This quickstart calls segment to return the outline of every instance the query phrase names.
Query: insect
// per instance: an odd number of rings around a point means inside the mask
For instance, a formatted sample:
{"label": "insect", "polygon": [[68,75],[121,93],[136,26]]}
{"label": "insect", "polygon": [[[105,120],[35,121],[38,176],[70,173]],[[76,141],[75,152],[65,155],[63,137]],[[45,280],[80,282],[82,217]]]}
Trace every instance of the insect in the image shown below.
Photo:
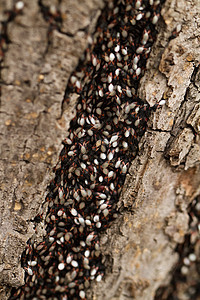
{"label": "insect", "polygon": [[[135,158],[137,145],[147,126],[147,122],[151,111],[150,106],[136,96],[139,81],[145,68],[150,49],[155,39],[155,25],[158,21],[161,5],[160,1],[124,0],[119,0],[102,13],[98,23],[94,40],[92,44],[86,51],[85,60],[72,75],[69,84],[69,92],[79,92],[77,107],[77,114],[71,122],[68,136],[64,141],[58,164],[55,170],[55,177],[49,186],[47,220],[47,236],[41,244],[32,247],[31,260],[38,261],[33,272],[29,266],[26,273],[26,286],[12,291],[11,299],[34,299],[34,297],[44,299],[86,299],[86,291],[93,279],[100,283],[104,275],[105,270],[100,251],[100,238],[101,232],[106,230],[116,215],[115,205],[118,201],[131,160]],[[28,254],[23,254],[23,265],[26,269]],[[80,80],[78,74],[81,70],[84,74]]]}

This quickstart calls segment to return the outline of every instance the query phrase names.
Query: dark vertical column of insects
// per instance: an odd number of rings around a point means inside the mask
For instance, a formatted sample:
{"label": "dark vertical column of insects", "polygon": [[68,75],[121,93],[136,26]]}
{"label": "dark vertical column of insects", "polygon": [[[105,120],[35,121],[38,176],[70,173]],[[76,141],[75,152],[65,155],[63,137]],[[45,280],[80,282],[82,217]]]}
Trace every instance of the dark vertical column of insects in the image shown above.
{"label": "dark vertical column of insects", "polygon": [[[99,21],[93,40],[85,55],[85,61],[71,77],[66,93],[75,91],[79,96],[76,115],[71,123],[68,135],[64,141],[58,164],[55,170],[55,179],[51,182],[46,200],[48,204],[48,211],[45,221],[47,233],[42,242],[38,244],[33,239],[29,241],[27,248],[22,258],[22,264],[26,272],[25,285],[17,290],[13,290],[11,299],[86,299],[86,291],[92,280],[100,281],[105,273],[99,241],[101,232],[106,230],[113,218],[117,217],[116,206],[130,163],[136,156],[138,143],[146,128],[149,115],[151,111],[149,105],[137,97],[137,90],[140,79],[145,70],[146,62],[156,35],[155,26],[160,14],[161,3],[157,0],[141,1],[120,0],[109,4]],[[80,74],[82,79],[78,79]]]}
{"label": "dark vertical column of insects", "polygon": [[200,276],[200,264],[199,249],[200,239],[199,235],[200,217],[200,198],[198,197],[192,201],[188,208],[189,220],[189,229],[185,237],[183,244],[178,244],[176,250],[177,254],[179,255],[179,259],[173,272],[171,280],[167,285],[158,289],[156,293],[155,300],[167,300],[186,299],[195,300],[199,299],[200,291],[200,286],[199,282]]}

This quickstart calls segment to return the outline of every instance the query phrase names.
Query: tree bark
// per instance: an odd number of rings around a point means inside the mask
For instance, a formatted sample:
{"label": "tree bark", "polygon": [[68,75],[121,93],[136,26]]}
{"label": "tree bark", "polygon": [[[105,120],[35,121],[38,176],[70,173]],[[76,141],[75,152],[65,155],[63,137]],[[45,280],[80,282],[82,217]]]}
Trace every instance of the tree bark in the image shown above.
{"label": "tree bark", "polygon": [[[25,0],[23,12],[17,14],[16,18],[7,24],[7,34],[9,41],[8,48],[3,57],[1,73],[1,175],[1,208],[0,253],[1,265],[0,280],[2,288],[2,299],[6,299],[6,292],[8,287],[12,286],[16,287],[24,283],[24,271],[21,267],[21,256],[27,241],[33,234],[33,220],[40,210],[45,198],[46,189],[53,175],[52,170],[56,163],[61,149],[61,143],[65,136],[70,122],[74,114],[75,100],[71,102],[64,112],[62,105],[66,86],[71,72],[76,68],[77,64],[87,45],[87,38],[93,30],[104,1],[82,1],[81,6],[78,1],[42,1],[40,6],[38,2]],[[53,11],[60,11],[64,21],[61,30],[49,31],[49,24],[43,17],[41,5],[48,7]],[[0,1],[1,21],[7,21],[5,10],[13,10],[13,3],[9,1]],[[42,236],[45,231],[41,228],[37,234]]]}
{"label": "tree bark", "polygon": [[[153,113],[148,124],[148,128],[139,145],[139,153],[129,169],[118,206],[120,214],[107,231],[102,235],[101,250],[106,258],[105,263],[107,269],[104,281],[93,285],[88,294],[88,299],[128,299],[147,300],[154,299],[155,293],[158,287],[169,282],[170,273],[177,261],[178,257],[175,251],[177,244],[182,243],[187,232],[189,219],[187,207],[200,193],[200,144],[199,140],[200,126],[200,39],[200,9],[198,1],[174,0],[167,0],[162,10],[162,17],[157,27],[159,34],[152,50],[145,74],[140,83],[139,96],[153,106],[158,101],[165,99],[167,104]],[[49,24],[44,19],[38,2],[25,0],[23,14],[19,14],[8,25],[7,32],[10,42],[3,58],[1,73],[1,192],[0,271],[1,299],[6,299],[11,286],[18,287],[24,283],[24,271],[21,267],[20,260],[27,241],[33,234],[33,220],[44,203],[46,188],[52,177],[52,168],[57,162],[62,140],[65,136],[71,120],[75,112],[76,98],[66,106],[62,105],[66,86],[70,75],[77,65],[87,45],[87,38],[93,31],[101,10],[105,6],[103,1],[89,0],[81,2],[77,1],[41,1],[42,5],[61,12],[63,20],[61,29],[49,32]],[[12,9],[10,1],[1,1],[0,9]],[[40,223],[36,238],[39,242],[45,231]],[[179,33],[171,39],[174,29]],[[2,22],[5,17],[3,12],[0,16]]]}

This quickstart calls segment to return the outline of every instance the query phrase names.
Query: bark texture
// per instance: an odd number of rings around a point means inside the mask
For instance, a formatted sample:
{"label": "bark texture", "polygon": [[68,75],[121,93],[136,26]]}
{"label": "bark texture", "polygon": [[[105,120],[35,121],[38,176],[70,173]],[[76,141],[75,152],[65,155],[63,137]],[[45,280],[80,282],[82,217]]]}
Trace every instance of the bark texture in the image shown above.
{"label": "bark texture", "polygon": [[[140,92],[140,97],[147,100],[152,106],[156,100],[165,99],[167,104],[152,116],[149,128],[141,141],[139,155],[133,162],[126,179],[119,205],[122,215],[108,231],[102,239],[103,250],[109,259],[108,265],[110,269],[104,282],[94,287],[93,299],[108,299],[117,300],[128,299],[147,300],[154,299],[155,292],[159,286],[167,284],[170,278],[170,273],[178,258],[175,249],[178,243],[182,243],[187,232],[189,219],[187,212],[188,205],[200,193],[200,174],[199,111],[200,91],[199,86],[200,74],[198,66],[200,57],[199,53],[199,6],[198,1],[167,1],[162,11],[163,21],[158,24],[161,28],[148,63],[148,69],[141,81]],[[181,31],[175,39],[169,40],[174,28],[181,25]]]}
{"label": "bark texture", "polygon": [[[141,81],[139,96],[153,105],[157,100],[165,99],[167,104],[152,115],[147,132],[140,143],[140,150],[129,171],[118,206],[121,213],[113,224],[102,237],[101,248],[106,258],[107,272],[103,282],[94,285],[88,294],[88,299],[126,299],[149,300],[154,299],[156,289],[169,281],[171,271],[177,260],[177,255],[174,250],[177,244],[182,242],[187,231],[189,218],[187,212],[188,205],[200,192],[200,71],[198,67],[200,59],[200,8],[199,1],[167,0],[162,11],[163,20],[158,23],[159,34],[148,62],[147,70]],[[104,4],[102,0],[69,1],[42,1],[43,5],[49,6],[53,9],[60,9],[63,20],[61,31],[55,30],[48,36],[49,24],[44,20],[39,2],[26,0],[23,14],[18,16],[8,24],[8,35],[11,42],[5,55],[1,72],[2,87],[1,92],[1,163],[0,242],[0,299],[5,299],[10,286],[18,286],[23,284],[24,272],[20,266],[20,259],[26,243],[33,233],[33,219],[38,213],[45,198],[46,188],[52,176],[52,168],[56,163],[69,123],[74,113],[75,99],[65,108],[62,104],[66,85],[70,75],[76,66],[87,45],[87,37],[94,29],[95,23]],[[12,8],[12,1],[0,1],[0,9]],[[40,239],[44,232],[41,224],[38,228],[38,235],[35,239]],[[174,39],[170,38],[174,29],[182,29]],[[0,19],[5,18],[2,12]]]}
{"label": "bark texture", "polygon": [[[24,272],[20,265],[21,256],[27,241],[33,234],[33,219],[39,212],[41,206],[45,199],[46,188],[52,177],[52,169],[56,164],[61,148],[61,143],[66,134],[69,123],[74,114],[75,101],[72,100],[66,110],[62,106],[65,90],[70,74],[75,68],[88,43],[87,38],[93,30],[104,2],[99,0],[83,1],[80,6],[79,1],[43,1],[42,4],[55,11],[60,10],[64,21],[60,30],[53,30],[49,35],[49,23],[44,20],[38,1],[25,0],[23,13],[18,15],[14,20],[8,23],[8,37],[10,42],[2,64],[1,77],[1,151],[0,168],[1,172],[0,231],[0,284],[2,288],[1,299],[6,299],[6,286],[18,286],[24,283]],[[1,21],[7,20],[3,10],[13,9],[13,1],[0,1]],[[42,225],[38,230],[38,237],[44,233]]]}

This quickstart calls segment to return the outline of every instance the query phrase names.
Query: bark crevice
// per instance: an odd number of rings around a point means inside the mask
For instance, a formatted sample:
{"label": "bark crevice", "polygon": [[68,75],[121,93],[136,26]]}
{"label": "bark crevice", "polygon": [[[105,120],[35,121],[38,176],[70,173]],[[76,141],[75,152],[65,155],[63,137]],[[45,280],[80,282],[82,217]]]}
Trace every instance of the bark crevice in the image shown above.
{"label": "bark crevice", "polygon": [[[198,13],[198,1],[178,1],[167,0],[162,12],[163,19],[159,24],[159,34],[147,66],[147,70],[140,84],[139,96],[152,106],[164,98],[167,104],[153,113],[147,130],[139,145],[139,153],[129,170],[118,207],[120,214],[101,239],[101,248],[106,258],[105,263],[107,268],[105,280],[95,287],[89,292],[88,299],[120,299],[153,300],[158,287],[168,283],[173,269],[179,257],[175,249],[183,242],[189,223],[187,208],[200,193],[200,159],[199,155],[200,109],[199,105],[200,95],[199,45],[200,23]],[[0,297],[7,300],[8,286],[18,286],[23,284],[24,274],[20,264],[20,258],[27,241],[33,234],[34,219],[45,200],[46,187],[53,175],[50,170],[56,164],[61,147],[61,141],[65,136],[74,112],[76,97],[67,104],[65,90],[70,74],[74,71],[87,45],[87,36],[92,32],[104,2],[90,1],[89,9],[85,3],[79,8],[78,17],[73,15],[73,10],[77,9],[79,1],[70,1],[70,11],[65,1],[39,1],[38,3],[26,0],[23,15],[18,15],[9,24],[8,35],[10,42],[1,65],[1,138],[2,150],[0,162],[2,171],[0,216],[1,220],[0,248],[1,286]],[[70,21],[63,19],[62,28],[52,30],[50,35],[49,23],[42,17],[40,3],[49,7],[53,3],[56,8],[62,8],[62,15],[70,14],[74,17]],[[38,227],[38,241],[44,235],[44,229],[41,223]],[[82,20],[87,24],[91,22],[91,16],[94,16],[93,24],[82,26]],[[172,32],[181,24],[181,29],[177,34]],[[26,41],[23,45],[19,44],[23,35]],[[29,11],[35,17],[27,17]],[[38,49],[32,45],[39,43]],[[37,29],[36,35],[31,31]],[[83,14],[83,19],[79,18]]]}

